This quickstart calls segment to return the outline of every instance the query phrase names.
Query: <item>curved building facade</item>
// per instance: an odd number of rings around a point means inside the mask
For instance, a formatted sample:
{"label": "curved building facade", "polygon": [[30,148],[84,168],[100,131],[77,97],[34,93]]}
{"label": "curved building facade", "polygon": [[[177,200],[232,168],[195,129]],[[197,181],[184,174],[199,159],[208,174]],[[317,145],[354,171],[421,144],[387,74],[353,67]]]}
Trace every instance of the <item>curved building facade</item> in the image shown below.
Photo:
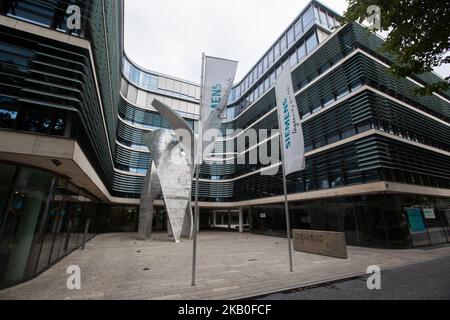
{"label": "curved building facade", "polygon": [[[281,236],[285,234],[281,169],[276,175],[263,175],[268,169],[280,168],[279,161],[267,164],[258,156],[271,151],[272,142],[278,140],[278,125],[274,84],[283,67],[291,67],[295,93],[304,129],[307,170],[288,176],[288,195],[293,228],[344,231],[349,245],[404,248],[448,242],[450,238],[450,92],[443,92],[424,97],[413,95],[413,90],[439,79],[432,73],[397,80],[386,72],[394,58],[380,51],[383,39],[366,31],[357,23],[340,26],[337,14],[317,1],[311,1],[232,91],[222,130],[237,132],[217,142],[215,154],[228,161],[202,164],[200,186],[200,228],[236,228],[266,235]],[[65,30],[66,17],[53,0],[35,2],[19,1],[0,1],[0,224],[0,286],[8,286],[35,276],[83,244],[85,228],[88,238],[99,232],[136,231],[139,197],[151,157],[142,140],[145,132],[169,126],[151,105],[156,97],[171,107],[198,132],[200,88],[198,84],[141,68],[123,53],[123,3],[114,1],[63,1],[58,4],[83,4],[81,29],[76,31]],[[162,201],[158,200],[153,226],[157,230],[166,230],[166,217]],[[239,149],[239,140],[255,128],[259,143],[251,145],[243,138],[243,150]]]}

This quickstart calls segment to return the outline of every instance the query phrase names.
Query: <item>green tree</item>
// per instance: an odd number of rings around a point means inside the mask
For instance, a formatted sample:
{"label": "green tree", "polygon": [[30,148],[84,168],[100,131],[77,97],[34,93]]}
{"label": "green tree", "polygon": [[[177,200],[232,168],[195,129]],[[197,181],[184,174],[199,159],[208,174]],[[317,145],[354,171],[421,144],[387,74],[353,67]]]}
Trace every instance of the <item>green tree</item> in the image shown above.
{"label": "green tree", "polygon": [[[434,68],[450,62],[450,0],[348,0],[349,5],[344,15],[344,22],[358,21],[362,23],[369,15],[367,11],[369,6],[376,5],[381,9],[381,19],[380,30],[375,28],[371,31],[390,31],[383,49],[397,57],[397,62],[391,66],[390,70],[396,77],[405,77],[430,72]],[[446,74],[445,80],[425,86],[425,88],[416,90],[415,94],[430,95],[437,91],[446,91],[450,89],[450,75]]]}

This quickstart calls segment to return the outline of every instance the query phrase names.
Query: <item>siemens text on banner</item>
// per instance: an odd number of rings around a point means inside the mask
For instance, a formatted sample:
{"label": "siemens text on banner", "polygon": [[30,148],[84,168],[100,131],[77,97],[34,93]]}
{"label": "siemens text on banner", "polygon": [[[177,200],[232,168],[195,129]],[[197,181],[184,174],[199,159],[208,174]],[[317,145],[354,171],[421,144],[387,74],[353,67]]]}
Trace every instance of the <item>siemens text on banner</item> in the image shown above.
{"label": "siemens text on banner", "polygon": [[228,102],[229,97],[237,70],[238,62],[229,60],[211,57],[206,57],[205,62],[205,71],[204,76],[201,118],[201,135],[202,139],[199,139],[201,146],[197,151],[202,153],[197,155],[202,157],[196,159],[196,163],[201,163],[206,155],[212,151],[214,147],[214,142],[218,135],[224,116]]}
{"label": "siemens text on banner", "polygon": [[305,169],[305,159],[304,140],[300,117],[299,114],[293,88],[291,73],[287,66],[281,73],[278,78],[276,87],[276,91],[280,130],[283,152],[284,150],[284,158],[285,174],[288,175],[291,173]]}

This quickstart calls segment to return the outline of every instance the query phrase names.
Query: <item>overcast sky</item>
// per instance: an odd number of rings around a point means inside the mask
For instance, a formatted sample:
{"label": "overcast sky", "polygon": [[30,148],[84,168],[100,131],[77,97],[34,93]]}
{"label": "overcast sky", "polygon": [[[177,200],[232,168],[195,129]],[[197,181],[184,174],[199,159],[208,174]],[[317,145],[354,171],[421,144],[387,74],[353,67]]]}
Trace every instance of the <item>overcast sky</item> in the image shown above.
{"label": "overcast sky", "polygon": [[[128,56],[139,65],[151,70],[199,83],[201,70],[201,53],[240,61],[236,83],[249,71],[306,5],[310,0],[125,0],[125,50]],[[346,0],[321,0],[324,4],[342,15],[347,6]],[[449,65],[444,72],[449,72]]]}

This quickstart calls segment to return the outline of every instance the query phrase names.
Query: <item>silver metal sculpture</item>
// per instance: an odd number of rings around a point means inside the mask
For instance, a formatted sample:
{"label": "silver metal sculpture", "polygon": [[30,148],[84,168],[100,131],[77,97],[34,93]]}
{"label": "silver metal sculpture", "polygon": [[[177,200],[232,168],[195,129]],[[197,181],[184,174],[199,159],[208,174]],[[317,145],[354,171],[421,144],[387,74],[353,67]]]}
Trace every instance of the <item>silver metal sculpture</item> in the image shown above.
{"label": "silver metal sculpture", "polygon": [[164,129],[155,130],[144,135],[144,142],[148,147],[152,157],[144,182],[141,195],[138,238],[143,240],[151,238],[152,223],[154,210],[153,204],[158,194],[162,193],[168,216],[170,229],[176,243],[180,242],[181,237],[191,238],[193,231],[193,219],[191,206],[192,164],[194,133],[187,123],[169,107],[155,99],[151,104],[169,123],[172,130]]}

